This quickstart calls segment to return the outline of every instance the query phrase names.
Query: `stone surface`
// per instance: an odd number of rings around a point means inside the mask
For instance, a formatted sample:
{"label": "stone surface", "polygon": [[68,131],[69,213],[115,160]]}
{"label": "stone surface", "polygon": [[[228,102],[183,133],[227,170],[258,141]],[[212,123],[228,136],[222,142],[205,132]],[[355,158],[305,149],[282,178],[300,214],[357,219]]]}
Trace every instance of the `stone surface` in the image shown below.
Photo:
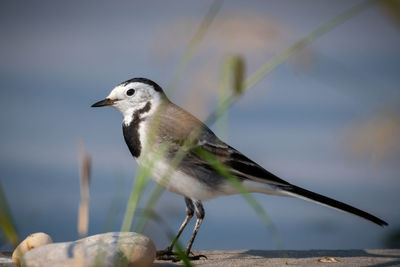
{"label": "stone surface", "polygon": [[47,234],[40,232],[31,234],[26,238],[17,246],[12,255],[12,261],[16,264],[18,265],[23,254],[24,254],[30,250],[37,247],[48,244],[53,243],[51,237]]}
{"label": "stone surface", "polygon": [[[337,267],[342,266],[400,266],[400,249],[385,249],[383,250],[322,250],[300,251],[274,251],[252,250],[228,251],[194,251],[195,254],[205,254],[209,259],[192,262],[196,266],[201,266],[205,267],[210,266],[299,266]],[[0,267],[14,267],[10,259],[11,254],[0,253]],[[175,263],[159,261],[155,261],[152,267],[182,266],[182,263]],[[339,262],[322,262],[319,260],[328,261],[333,261],[328,258],[333,258]]]}
{"label": "stone surface", "polygon": [[[350,266],[400,266],[400,249],[395,249],[391,250],[387,249],[385,250],[321,250],[299,251],[274,251],[252,250],[226,251],[194,251],[194,255],[201,254],[206,255],[208,259],[203,259],[191,262],[196,266],[211,267],[233,266],[235,267],[256,266],[316,266],[321,267],[328,266],[333,267]],[[183,262],[175,263],[160,261],[155,261],[152,267],[162,267],[181,266]]]}
{"label": "stone surface", "polygon": [[86,266],[101,266],[105,267],[118,266],[150,266],[154,260],[156,251],[153,242],[148,238],[140,234],[129,232],[113,232],[91,236],[73,242],[55,243],[38,247],[29,251],[22,256],[21,261],[26,267],[43,267],[50,266],[57,267]]}

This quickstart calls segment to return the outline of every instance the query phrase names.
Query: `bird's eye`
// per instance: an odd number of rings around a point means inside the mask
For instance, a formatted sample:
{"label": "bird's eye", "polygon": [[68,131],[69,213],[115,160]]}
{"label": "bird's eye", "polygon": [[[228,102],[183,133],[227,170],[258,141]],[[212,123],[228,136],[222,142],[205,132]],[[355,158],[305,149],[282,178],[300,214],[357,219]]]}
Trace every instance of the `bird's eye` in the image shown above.
{"label": "bird's eye", "polygon": [[127,89],[126,95],[128,96],[132,96],[135,92],[135,90],[133,89],[129,89],[128,91]]}

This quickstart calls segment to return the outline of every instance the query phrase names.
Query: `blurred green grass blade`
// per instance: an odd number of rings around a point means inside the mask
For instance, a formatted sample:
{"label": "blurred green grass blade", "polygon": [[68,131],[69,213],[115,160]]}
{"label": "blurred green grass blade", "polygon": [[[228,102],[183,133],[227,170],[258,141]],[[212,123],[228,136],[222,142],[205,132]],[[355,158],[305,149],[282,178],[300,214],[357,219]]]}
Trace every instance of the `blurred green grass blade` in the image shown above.
{"label": "blurred green grass blade", "polygon": [[320,37],[353,17],[367,8],[371,7],[374,4],[380,0],[366,0],[357,4],[346,10],[322,24],[310,33],[299,40],[291,46],[276,56],[265,64],[245,81],[245,91],[253,87],[269,73],[278,66],[284,62],[290,57],[312,43],[313,42]]}
{"label": "blurred green grass blade", "polygon": [[169,147],[169,143],[165,143],[160,146],[157,152],[154,156],[152,161],[146,166],[140,167],[137,175],[129,198],[127,207],[125,213],[121,229],[121,231],[130,231],[137,206],[144,191],[145,187],[149,183],[149,178],[156,162],[160,160]]}
{"label": "blurred green grass blade", "polygon": [[[188,255],[186,255],[185,251],[181,244],[178,242],[175,243],[176,251],[179,257],[182,261],[184,266],[188,267],[192,267],[193,265],[188,257]],[[173,236],[172,238],[174,238]]]}
{"label": "blurred green grass blade", "polygon": [[234,187],[244,198],[247,202],[253,209],[267,228],[268,228],[271,233],[278,248],[282,248],[282,243],[278,232],[276,228],[267,214],[263,208],[254,197],[254,196],[249,193],[236,176],[232,174],[224,164],[218,160],[216,156],[205,150],[200,147],[195,147],[194,151],[197,155],[208,163],[213,168],[220,174],[230,182]]}
{"label": "blurred green grass blade", "polygon": [[144,190],[145,186],[147,183],[145,175],[144,175],[140,173],[144,173],[140,171],[137,173],[139,173],[136,177],[133,187],[131,191],[125,213],[121,229],[122,232],[130,231],[133,220],[134,215],[139,201],[142,193]]}
{"label": "blurred green grass blade", "polygon": [[183,70],[184,70],[188,63],[194,55],[201,41],[204,37],[210,26],[214,20],[220,9],[222,5],[223,1],[221,0],[215,0],[211,5],[208,11],[202,21],[199,27],[196,31],[190,42],[186,48],[184,54],[182,58],[178,64],[178,66],[166,88],[166,91],[170,93],[175,89],[179,78]]}
{"label": "blurred green grass blade", "polygon": [[149,167],[139,167],[135,180],[128,202],[123,221],[121,229],[121,231],[130,231],[131,229],[132,224],[135,212],[141,197],[147,184],[149,180],[149,177],[151,173],[151,166],[147,166]]}
{"label": "blurred green grass blade", "polygon": [[157,184],[156,183],[156,187],[152,192],[147,202],[143,212],[139,219],[134,231],[139,233],[143,232],[144,229],[146,225],[147,221],[150,216],[153,209],[159,198],[164,190],[164,189],[161,185]]}
{"label": "blurred green grass blade", "polygon": [[111,231],[115,225],[117,221],[117,217],[123,208],[124,202],[123,198],[120,193],[123,190],[124,186],[121,176],[118,172],[117,174],[114,178],[114,188],[110,204],[108,208],[107,214],[102,230],[103,234],[104,233]]}
{"label": "blurred green grass blade", "polygon": [[11,212],[4,192],[1,183],[0,184],[0,226],[8,243],[14,247],[18,244],[19,240],[18,234],[17,233],[16,226],[12,218]]}

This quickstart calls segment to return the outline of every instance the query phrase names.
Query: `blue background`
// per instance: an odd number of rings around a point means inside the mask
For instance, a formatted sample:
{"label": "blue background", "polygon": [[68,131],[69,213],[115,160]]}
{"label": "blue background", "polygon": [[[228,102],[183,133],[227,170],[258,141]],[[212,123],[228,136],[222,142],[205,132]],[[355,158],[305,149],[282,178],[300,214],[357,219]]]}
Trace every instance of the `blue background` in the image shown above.
{"label": "blue background", "polygon": [[[166,87],[193,35],[212,1],[12,1],[2,1],[0,11],[0,84],[1,94],[0,117],[0,179],[21,238],[33,232],[43,231],[51,235],[56,242],[77,239],[77,212],[79,200],[79,160],[76,144],[82,140],[93,159],[89,234],[119,229],[137,166],[124,143],[121,128],[122,115],[110,108],[90,109],[89,105],[104,98],[116,84],[133,77],[147,77]],[[400,151],[399,81],[400,73],[400,29],[382,7],[375,6],[365,10],[331,31],[275,69],[228,111],[227,127],[217,132],[221,138],[272,172],[292,183],[356,206],[388,221],[391,226],[382,228],[356,217],[301,200],[255,194],[275,225],[284,249],[327,249],[380,248],[385,246],[385,237],[399,227],[400,179],[399,175]],[[232,1],[224,2],[193,58],[180,76],[176,90],[168,93],[171,100],[204,120],[215,107],[221,65],[227,54],[241,54],[246,59],[247,73],[251,74],[263,64],[328,19],[353,5],[358,1]],[[206,216],[193,249],[276,249],[277,245],[269,231],[241,196],[229,196],[205,202]],[[145,230],[160,249],[169,244],[165,229],[176,230],[185,216],[183,197],[165,191],[154,210],[164,220],[163,225],[150,221]],[[192,231],[187,229],[182,238],[184,244]],[[146,198],[155,185],[151,182]]]}

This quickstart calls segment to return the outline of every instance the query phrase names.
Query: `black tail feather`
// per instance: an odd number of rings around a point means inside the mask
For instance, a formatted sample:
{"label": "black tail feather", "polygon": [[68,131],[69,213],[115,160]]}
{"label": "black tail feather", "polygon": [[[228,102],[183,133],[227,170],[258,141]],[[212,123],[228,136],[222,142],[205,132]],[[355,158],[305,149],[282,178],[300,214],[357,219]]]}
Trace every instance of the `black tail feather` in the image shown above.
{"label": "black tail feather", "polygon": [[282,189],[293,194],[303,198],[317,202],[321,204],[325,205],[353,214],[370,221],[380,226],[387,226],[388,223],[380,219],[375,216],[354,207],[344,203],[316,193],[307,190],[293,185],[288,186],[283,186]]}

